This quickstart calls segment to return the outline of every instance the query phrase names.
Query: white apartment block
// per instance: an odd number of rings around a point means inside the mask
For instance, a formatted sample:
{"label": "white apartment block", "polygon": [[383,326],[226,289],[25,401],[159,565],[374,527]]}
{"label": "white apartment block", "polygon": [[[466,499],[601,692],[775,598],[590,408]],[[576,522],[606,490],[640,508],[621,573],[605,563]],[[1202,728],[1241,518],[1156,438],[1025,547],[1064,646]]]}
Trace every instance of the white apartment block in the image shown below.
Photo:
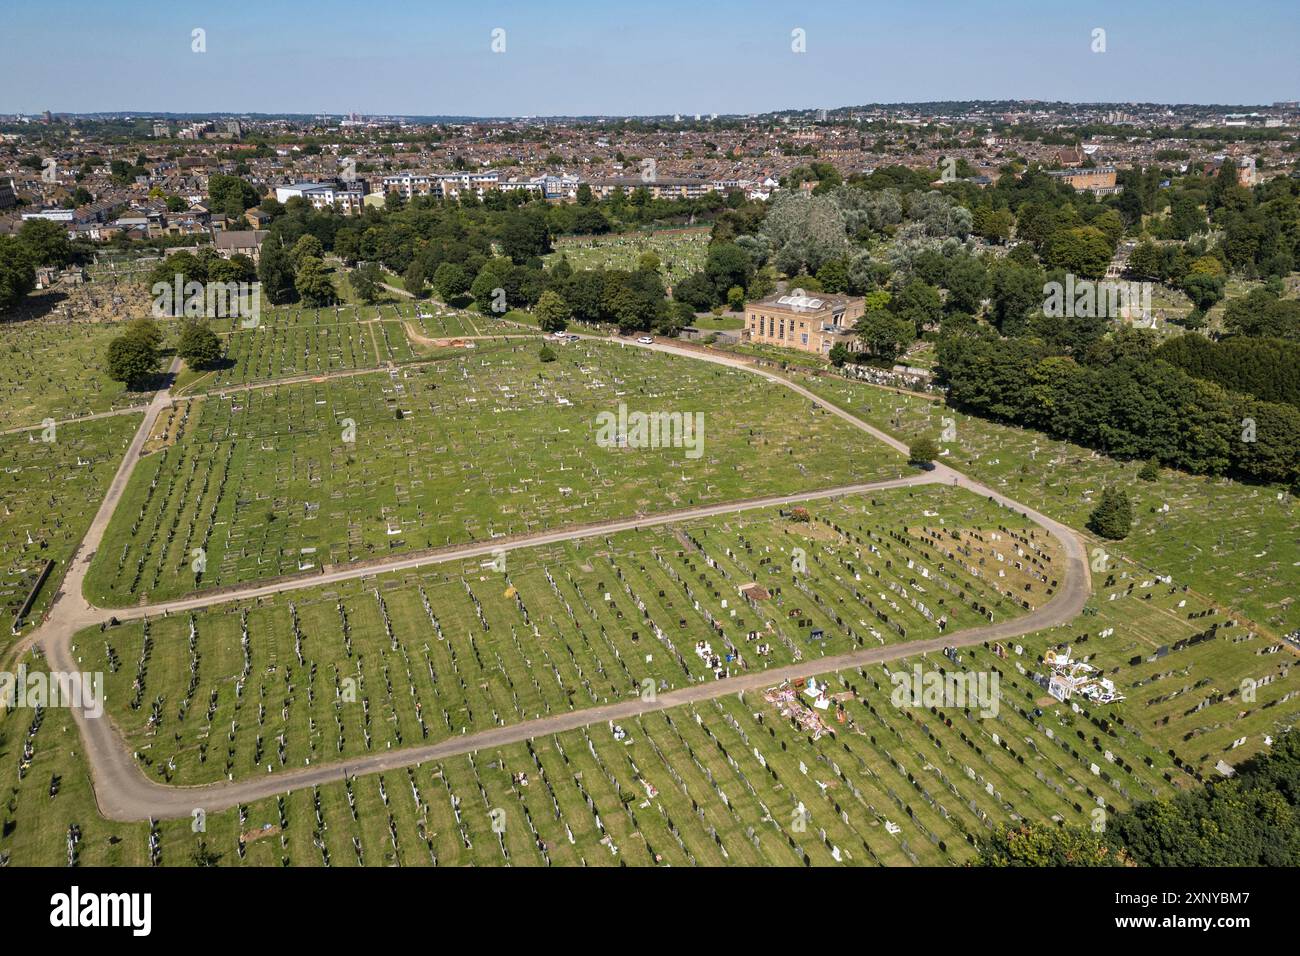
{"label": "white apartment block", "polygon": [[471,192],[481,198],[488,191],[498,189],[499,173],[494,171],[439,173],[423,173],[405,171],[384,176],[381,181],[382,192],[386,194],[396,192],[408,200],[416,196],[432,196],[436,198],[457,198],[464,193]]}
{"label": "white apartment block", "polygon": [[302,182],[276,187],[276,199],[282,204],[293,198],[302,198],[308,202],[316,209],[323,209],[329,206],[334,206],[347,215],[357,214],[362,210],[366,190],[364,182],[356,181],[351,183],[329,182]]}

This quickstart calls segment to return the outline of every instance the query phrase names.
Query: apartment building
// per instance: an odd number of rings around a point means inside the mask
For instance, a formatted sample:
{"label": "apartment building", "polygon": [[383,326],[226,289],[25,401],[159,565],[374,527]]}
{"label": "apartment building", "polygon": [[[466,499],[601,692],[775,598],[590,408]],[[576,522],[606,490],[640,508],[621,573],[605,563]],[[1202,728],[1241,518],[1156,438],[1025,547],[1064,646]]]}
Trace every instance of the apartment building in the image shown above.
{"label": "apartment building", "polygon": [[682,178],[656,177],[650,181],[637,176],[627,176],[608,179],[594,180],[589,182],[593,195],[600,199],[608,198],[620,189],[629,194],[636,189],[644,187],[654,199],[687,199],[700,198],[716,190],[716,184],[707,180]]}
{"label": "apartment building", "polygon": [[1117,185],[1117,169],[1113,166],[1100,166],[1102,167],[1072,169],[1048,172],[1050,176],[1060,179],[1077,191],[1089,191],[1096,195],[1104,195],[1118,193],[1123,188]]}
{"label": "apartment building", "polygon": [[486,171],[439,173],[424,173],[405,171],[395,174],[385,175],[380,182],[383,194],[396,193],[408,200],[418,195],[439,198],[457,198],[464,193],[472,193],[481,198],[488,191],[497,189],[500,182],[500,174],[495,171]]}
{"label": "apartment building", "polygon": [[821,294],[811,295],[797,291],[751,304],[746,306],[744,337],[746,341],[795,349],[825,356],[838,343],[851,351],[859,351],[861,346],[856,334],[857,320],[864,314],[865,300],[860,297]]}
{"label": "apartment building", "polygon": [[356,180],[349,182],[336,180],[323,182],[302,182],[276,187],[276,199],[282,204],[293,198],[301,198],[308,202],[316,209],[323,209],[329,206],[334,206],[347,215],[358,214],[362,209],[366,192],[366,184],[364,180]]}

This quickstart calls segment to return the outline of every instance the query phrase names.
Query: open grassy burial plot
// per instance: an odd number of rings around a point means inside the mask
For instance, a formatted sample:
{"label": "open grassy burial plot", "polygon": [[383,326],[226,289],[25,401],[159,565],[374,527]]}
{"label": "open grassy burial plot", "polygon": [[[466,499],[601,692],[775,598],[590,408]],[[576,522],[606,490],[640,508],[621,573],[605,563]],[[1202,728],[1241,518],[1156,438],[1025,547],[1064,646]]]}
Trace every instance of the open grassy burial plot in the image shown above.
{"label": "open grassy burial plot", "polygon": [[1167,575],[1226,606],[1238,609],[1277,636],[1300,629],[1300,501],[1283,489],[1249,485],[1227,479],[1196,476],[1162,468],[1154,481],[1138,480],[1143,462],[1126,462],[1032,431],[962,414],[939,403],[826,376],[798,379],[807,387],[860,418],[906,441],[923,434],[939,439],[941,460],[1082,532],[1106,485],[1123,487],[1134,505],[1134,527],[1125,540],[1095,543],[1106,552],[1130,556],[1153,574]]}
{"label": "open grassy burial plot", "polygon": [[634,271],[638,268],[642,254],[651,253],[658,257],[660,264],[659,273],[667,284],[671,285],[702,269],[708,253],[710,231],[706,226],[641,233],[626,233],[603,236],[583,236],[561,237],[555,241],[553,252],[543,258],[549,269],[564,256],[575,271],[589,269]]}
{"label": "open grassy burial plot", "polygon": [[[1094,576],[1095,599],[1083,617],[1049,645],[1059,653],[1068,647],[1072,660],[1083,661],[1111,680],[1125,700],[1101,708],[1079,699],[1084,716],[1103,716],[1138,734],[1161,753],[1154,763],[1170,781],[1184,787],[1218,777],[1216,768],[1221,760],[1232,766],[1265,749],[1300,716],[1300,673],[1296,673],[1295,650],[1262,632],[1240,614],[1222,609],[1175,580],[1157,577],[1131,562],[1119,562],[1107,573]],[[1035,635],[1023,643],[1043,654],[1044,648]]]}
{"label": "open grassy burial plot", "polygon": [[[0,850],[14,864],[297,865],[958,865],[969,862],[997,825],[1025,820],[1090,825],[1130,806],[1193,785],[1219,759],[1235,762],[1278,724],[1294,721],[1296,681],[1266,640],[1249,637],[1195,596],[1124,565],[1094,579],[1094,600],[1079,621],[1016,640],[855,668],[563,733],[337,781],[203,815],[200,833],[191,818],[126,824],[99,819],[81,758],[62,744],[73,730],[66,710],[0,714],[0,732],[13,743],[0,757],[0,779],[12,782]],[[650,632],[623,583],[641,597],[626,568],[658,569],[654,554],[717,572],[678,538],[677,531],[716,548],[733,516],[665,530],[668,552],[642,532],[506,554],[509,575],[473,565],[441,575],[388,576],[327,593],[303,592],[252,608],[217,609],[188,618],[155,619],[145,654],[140,624],[83,633],[76,653],[106,673],[108,707],[119,724],[146,721],[160,695],[158,732],[130,738],[144,747],[144,770],[159,779],[187,778],[198,745],[220,763],[232,742],[240,758],[262,738],[263,757],[278,770],[282,735],[290,766],[317,739],[317,752],[336,750],[336,737],[371,739],[371,753],[424,741],[417,715],[438,723],[442,689],[489,716],[471,728],[511,719],[509,700],[543,692],[560,672],[581,708],[589,691],[640,676],[642,652],[676,661]],[[932,488],[881,496],[881,528],[904,529],[938,509],[947,529],[969,510],[968,532],[1002,513],[960,491]],[[1050,695],[1045,655],[1066,650],[1110,678],[1122,699],[1109,703]],[[915,668],[947,675],[998,675],[971,699],[934,706],[896,693]],[[792,515],[763,511],[747,515],[743,535],[757,554],[788,544]],[[692,613],[687,638],[664,632],[683,649],[692,634],[714,635],[705,613],[667,573],[664,599]],[[1202,669],[1230,682],[1245,674],[1258,679],[1256,701],[1216,700],[1214,687],[1194,686]],[[862,499],[809,504],[846,527],[864,513]],[[122,675],[141,681],[139,709],[122,721]],[[342,700],[334,663],[347,661],[358,697]],[[1252,742],[1235,748],[1213,728],[1225,719]],[[218,686],[217,714],[206,716],[208,687]],[[233,655],[214,638],[221,629],[238,645]],[[619,583],[606,602],[599,581]],[[231,684],[245,674],[238,708]],[[671,616],[645,602],[652,621]],[[675,663],[667,672],[674,683],[685,679]],[[629,627],[643,634],[629,650]],[[195,718],[210,731],[191,734]]]}
{"label": "open grassy burial plot", "polygon": [[527,334],[529,330],[504,326],[498,320],[489,319],[483,323],[483,329],[474,321],[474,317],[466,312],[447,310],[432,304],[416,311],[413,324],[407,326],[408,330],[414,328],[422,338],[438,340],[474,338],[505,328],[520,334]]}
{"label": "open grassy burial plot", "polygon": [[81,633],[77,653],[105,675],[109,711],[150,773],[169,782],[187,784],[265,773],[409,746],[861,648],[912,640],[1019,616],[1050,598],[1056,584],[1053,544],[1044,534],[976,496],[948,487],[927,488],[809,503],[806,510],[765,509],[543,548],[523,549],[422,573],[396,573]]}
{"label": "open grassy burial plot", "polygon": [[106,374],[105,357],[108,343],[123,332],[123,324],[113,323],[59,322],[47,319],[0,324],[0,431],[38,425],[50,418],[60,421],[145,403],[148,396],[128,391],[121,383],[111,381]]}
{"label": "open grassy burial plot", "polygon": [[[557,346],[559,361],[542,363],[533,344],[511,340],[430,363],[326,381],[209,395],[196,408],[182,401],[168,412],[182,419],[173,444],[139,463],[88,577],[87,593],[104,605],[160,600],[201,587],[224,586],[417,550],[516,535],[613,518],[896,477],[907,469],[902,457],[801,397],[743,372],[601,343]],[[660,411],[683,426],[637,436],[636,423]]]}
{"label": "open grassy burial plot", "polygon": [[316,309],[280,309],[263,311],[256,325],[244,325],[240,318],[214,320],[212,325],[221,335],[225,348],[223,359],[215,370],[186,370],[177,384],[181,390],[204,390],[304,375],[322,375],[340,371],[376,367],[376,341],[358,306],[341,306]]}
{"label": "open grassy burial plot", "polygon": [[0,435],[0,646],[9,643],[14,619],[48,560],[55,564],[41,588],[36,602],[25,618],[27,624],[39,622],[92,518],[134,432],[139,427],[142,415],[127,414],[85,422],[71,423],[37,431]]}
{"label": "open grassy burial plot", "polygon": [[[104,822],[95,815],[83,767],[56,743],[67,714],[52,710],[35,729],[18,727],[25,749],[9,810],[23,809],[22,821],[0,839],[14,863],[110,863],[348,866],[361,865],[948,865],[968,862],[990,829],[1003,820],[1087,819],[1171,787],[1144,759],[1152,752],[1132,733],[1106,742],[1116,763],[1094,774],[1092,744],[1078,740],[1077,729],[1097,730],[1077,714],[1038,713],[1018,700],[1033,683],[1013,673],[1002,686],[1003,705],[994,719],[950,710],[900,709],[891,703],[891,680],[881,667],[716,700],[379,773],[350,777],[216,812],[202,812],[202,832],[195,832],[194,818],[130,824]],[[1007,665],[982,647],[961,663]],[[792,696],[826,719],[817,726],[789,704]]]}
{"label": "open grassy burial plot", "polygon": [[528,335],[530,330],[497,319],[446,308],[433,303],[406,303],[369,306],[343,304],[319,308],[264,308],[256,324],[241,318],[212,320],[225,345],[224,358],[215,370],[183,370],[178,380],[178,392],[197,392],[306,376],[323,376],[441,357],[472,342],[480,349],[501,335]]}
{"label": "open grassy burial plot", "polygon": [[394,307],[404,320],[423,337],[436,339],[469,338],[495,334],[528,334],[530,330],[504,322],[496,315],[475,314],[465,310],[454,309],[432,301],[413,304],[402,304]]}

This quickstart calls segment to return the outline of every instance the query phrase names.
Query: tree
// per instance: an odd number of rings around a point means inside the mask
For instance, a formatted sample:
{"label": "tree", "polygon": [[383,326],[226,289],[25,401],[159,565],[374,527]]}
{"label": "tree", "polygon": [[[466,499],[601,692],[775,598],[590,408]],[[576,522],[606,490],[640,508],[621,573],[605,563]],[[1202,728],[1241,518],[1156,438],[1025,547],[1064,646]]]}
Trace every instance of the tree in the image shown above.
{"label": "tree", "polygon": [[710,246],[706,259],[704,272],[713,285],[715,292],[714,302],[724,302],[731,287],[746,288],[753,274],[754,266],[749,254],[741,247],[733,243],[715,243]]}
{"label": "tree", "polygon": [[992,282],[991,319],[1003,335],[1015,335],[1023,333],[1032,314],[1041,310],[1044,296],[1043,291],[1044,277],[1037,267],[1023,267],[1006,259],[998,262],[989,270]]}
{"label": "tree", "polygon": [[542,256],[551,250],[549,229],[544,215],[532,210],[519,209],[508,213],[501,228],[501,244],[503,252],[516,264],[522,264],[531,258]]}
{"label": "tree", "polygon": [[107,352],[107,374],[111,380],[125,383],[129,389],[138,390],[144,386],[157,369],[159,358],[158,350],[144,337],[125,334],[112,340],[109,344]]}
{"label": "tree", "polygon": [[484,263],[472,283],[469,291],[477,307],[483,312],[504,312],[510,304],[510,288],[513,284],[514,276],[512,264],[508,258],[493,258]]}
{"label": "tree", "polygon": [[935,441],[927,436],[922,436],[913,440],[909,447],[909,463],[920,466],[928,466],[939,457],[939,450]]}
{"label": "tree", "polygon": [[1134,865],[1126,850],[1111,845],[1104,835],[1078,827],[1062,826],[1054,823],[1026,821],[1016,825],[1004,825],[980,844],[979,865],[995,867],[1027,866],[1036,867],[1109,867]]}
{"label": "tree", "polygon": [[220,339],[211,329],[205,321],[189,321],[182,327],[176,350],[177,355],[183,359],[191,369],[209,368],[215,365],[222,355],[222,347]]}
{"label": "tree", "polygon": [[745,293],[743,288],[739,286],[732,286],[727,293],[727,301],[729,310],[733,312],[743,312],[745,307]]}
{"label": "tree", "polygon": [[552,290],[546,290],[541,295],[535,308],[540,328],[546,332],[560,332],[564,331],[572,314],[572,310],[560,295]]}
{"label": "tree", "polygon": [[300,268],[303,260],[308,257],[323,259],[324,253],[323,245],[317,237],[311,234],[304,234],[296,242],[291,252],[291,257],[295,268]]}
{"label": "tree", "polygon": [[0,235],[0,312],[6,311],[17,306],[22,299],[35,288],[35,269],[28,249],[16,238]]}
{"label": "tree", "polygon": [[538,355],[540,361],[544,363],[554,362],[557,358],[555,351],[547,344],[543,344],[540,349]]}
{"label": "tree", "polygon": [[973,227],[976,234],[989,241],[994,243],[1005,244],[1010,238],[1014,221],[1012,213],[1006,209],[994,210],[988,207],[982,206],[976,209],[973,219]]}
{"label": "tree", "polygon": [[1196,233],[1205,232],[1208,228],[1206,217],[1196,200],[1183,192],[1172,199],[1167,231],[1168,238],[1186,240]]}
{"label": "tree", "polygon": [[866,315],[857,322],[857,334],[873,357],[884,363],[892,363],[914,339],[916,334],[915,326],[908,320],[895,316],[886,311],[878,310]]}
{"label": "tree", "polygon": [[1103,834],[1079,827],[1045,822],[1004,825],[981,845],[979,864],[990,866],[1138,866],[1157,867],[1262,866],[1292,869],[1300,863],[1300,734],[1292,730],[1279,736],[1271,748],[1238,764],[1231,779],[1214,778],[1203,787],[1177,792],[1172,796],[1144,802],[1108,815]]}
{"label": "tree", "polygon": [[916,329],[939,324],[943,314],[943,306],[938,290],[933,286],[919,279],[912,279],[889,301],[889,309],[895,316],[908,322]]}
{"label": "tree", "polygon": [[364,304],[374,304],[379,298],[382,291],[380,283],[381,279],[379,268],[375,263],[369,263],[353,271],[351,277],[351,284],[354,291]]}
{"label": "tree", "polygon": [[1224,292],[1225,280],[1222,275],[1213,275],[1200,272],[1191,271],[1184,278],[1181,284],[1181,289],[1191,300],[1195,308],[1201,312],[1205,312],[1221,299]]}
{"label": "tree", "polygon": [[232,218],[238,218],[248,209],[257,205],[259,196],[253,186],[239,177],[218,173],[209,175],[208,187],[209,207],[213,212],[220,213]]}
{"label": "tree", "polygon": [[471,278],[463,267],[457,263],[445,262],[438,266],[433,278],[433,287],[439,298],[444,302],[448,303],[466,294],[470,290]]}
{"label": "tree", "polygon": [[304,304],[310,307],[317,307],[334,304],[337,294],[322,260],[312,256],[307,256],[302,260],[295,277],[295,287]]}
{"label": "tree", "polygon": [[1163,277],[1160,252],[1157,246],[1149,239],[1144,239],[1132,251],[1127,262],[1127,271],[1130,276],[1142,280],[1157,280]]}
{"label": "tree", "polygon": [[141,340],[147,344],[156,351],[160,348],[163,340],[163,331],[155,320],[147,316],[142,316],[128,322],[123,332],[123,336]]}
{"label": "tree", "polygon": [[1107,539],[1118,540],[1125,538],[1131,529],[1133,520],[1133,508],[1127,495],[1124,491],[1108,485],[1103,491],[1101,499],[1089,517],[1087,527],[1095,533]]}
{"label": "tree", "polygon": [[572,232],[579,234],[601,234],[608,233],[611,229],[610,221],[600,209],[593,206],[576,209],[573,215],[573,223]]}
{"label": "tree", "polygon": [[682,329],[692,324],[695,320],[695,314],[692,308],[685,303],[675,301],[668,303],[668,307],[656,320],[652,328],[658,334],[669,337],[676,337]]}
{"label": "tree", "polygon": [[1139,471],[1137,476],[1140,480],[1148,482],[1156,481],[1159,477],[1159,463],[1157,459],[1153,457],[1147,460]]}
{"label": "tree", "polygon": [[1115,247],[1100,229],[1088,225],[1061,230],[1054,234],[1046,244],[1044,258],[1049,267],[1058,268],[1082,278],[1098,279],[1104,276]]}
{"label": "tree", "polygon": [[837,343],[830,349],[828,357],[831,363],[835,368],[841,368],[846,362],[851,354],[847,348],[841,343]]}
{"label": "tree", "polygon": [[424,298],[427,294],[426,284],[428,279],[428,274],[426,264],[422,258],[417,257],[411,260],[402,277],[406,291],[416,298]]}
{"label": "tree", "polygon": [[849,282],[848,269],[849,264],[847,259],[832,259],[825,262],[817,271],[816,277],[823,290],[830,293],[840,293],[845,292]]}
{"label": "tree", "polygon": [[1234,335],[1241,336],[1285,338],[1300,340],[1300,302],[1292,299],[1281,299],[1273,292],[1265,288],[1256,288],[1243,297],[1232,299],[1226,304],[1223,319],[1225,329]]}
{"label": "tree", "polygon": [[294,279],[294,269],[289,253],[277,237],[270,237],[262,246],[257,274],[264,293],[272,305],[283,305],[294,301],[297,297]]}
{"label": "tree", "polygon": [[673,300],[685,303],[697,312],[703,312],[711,309],[722,301],[713,283],[705,273],[699,272],[690,275],[675,284],[673,290]]}
{"label": "tree", "polygon": [[206,841],[200,840],[198,846],[192,853],[190,858],[191,864],[196,867],[214,867],[218,865],[223,855],[210,850],[207,845]]}
{"label": "tree", "polygon": [[24,222],[18,232],[18,238],[28,251],[33,266],[50,266],[61,268],[66,266],[73,261],[74,253],[64,225],[49,220],[33,219]]}
{"label": "tree", "polygon": [[[332,251],[348,266],[354,266],[361,257],[360,253],[361,245],[361,230],[352,228],[341,228],[334,236]],[[266,204],[264,201],[263,206],[264,213]]]}
{"label": "tree", "polygon": [[207,281],[224,283],[235,282],[252,282],[256,280],[256,267],[248,256],[241,254],[237,254],[228,259],[216,259],[207,263]]}
{"label": "tree", "polygon": [[948,312],[961,312],[974,315],[979,313],[984,299],[990,296],[991,285],[987,270],[981,260],[972,256],[963,255],[948,261],[943,281],[948,291],[945,307]]}
{"label": "tree", "polygon": [[783,190],[771,199],[759,233],[772,251],[772,262],[789,276],[803,269],[814,272],[830,259],[843,258],[850,250],[846,229],[845,215],[837,198],[838,194],[810,196]]}

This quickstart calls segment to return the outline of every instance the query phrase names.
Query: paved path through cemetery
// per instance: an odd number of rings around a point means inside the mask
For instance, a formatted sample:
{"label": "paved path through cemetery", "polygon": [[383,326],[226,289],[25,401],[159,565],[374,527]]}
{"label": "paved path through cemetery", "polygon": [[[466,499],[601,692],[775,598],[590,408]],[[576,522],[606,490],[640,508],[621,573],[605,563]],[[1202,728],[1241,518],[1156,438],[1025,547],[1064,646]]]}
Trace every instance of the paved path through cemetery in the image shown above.
{"label": "paved path through cemetery", "polygon": [[[732,502],[679,512],[622,519],[506,540],[500,539],[265,585],[251,585],[166,603],[109,611],[92,606],[82,595],[84,578],[156,419],[172,401],[166,389],[156,394],[62,583],[44,623],[16,646],[18,653],[39,642],[53,671],[78,671],[71,643],[79,630],[106,622],[110,616],[126,619],[189,610],[424,565],[490,556],[494,550],[539,546],[755,508],[889,488],[942,484],[960,487],[997,502],[1046,529],[1062,546],[1058,591],[1046,604],[1022,617],[926,639],[863,649],[689,686],[644,700],[640,697],[457,736],[432,745],[411,747],[246,779],[193,787],[168,786],[147,778],[109,717],[88,718],[79,707],[71,708],[80,733],[100,814],[115,821],[188,817],[196,807],[215,812],[296,789],[339,780],[345,776],[403,767],[533,738],[743,692],[756,692],[785,680],[808,677],[960,646],[1007,639],[1071,622],[1080,612],[1092,593],[1085,543],[1072,529],[944,465],[898,479],[747,502]],[[645,348],[742,369],[797,392],[890,447],[907,454],[904,443],[862,421],[792,381],[731,356],[701,353],[658,342],[648,345],[624,343],[627,347]]]}

